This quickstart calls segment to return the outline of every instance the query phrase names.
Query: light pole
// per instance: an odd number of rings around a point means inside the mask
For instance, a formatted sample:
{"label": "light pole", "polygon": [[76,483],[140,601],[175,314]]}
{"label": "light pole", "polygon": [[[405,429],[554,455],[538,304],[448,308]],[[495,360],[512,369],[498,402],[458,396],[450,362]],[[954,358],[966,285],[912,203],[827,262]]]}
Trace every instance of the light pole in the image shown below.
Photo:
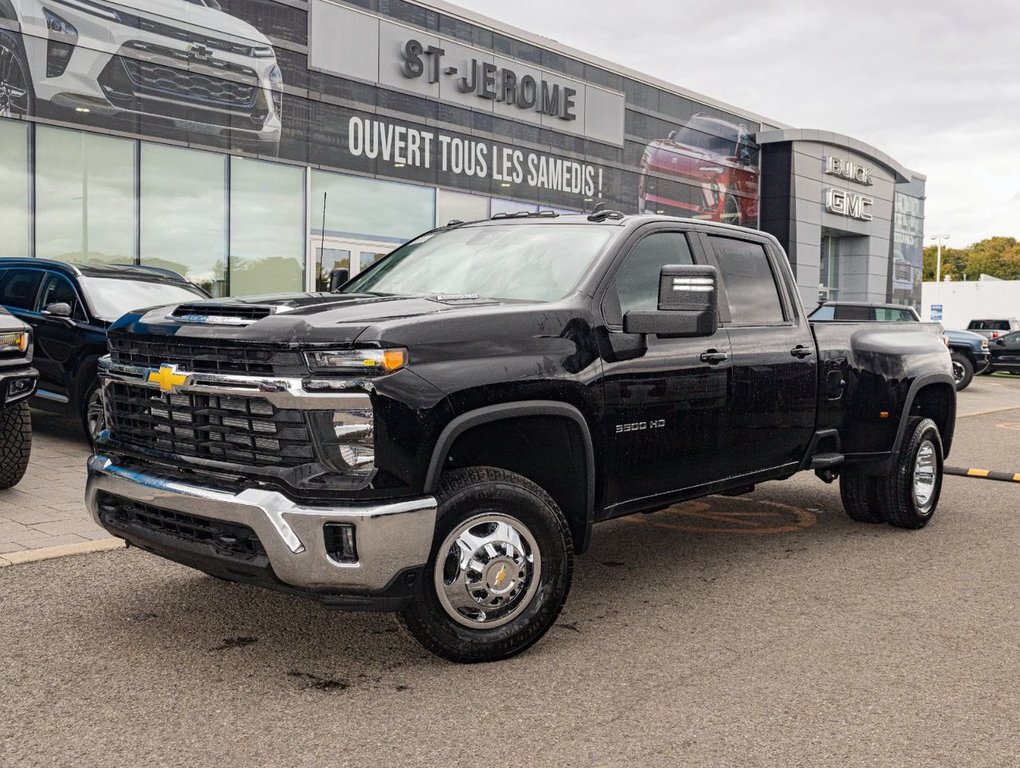
{"label": "light pole", "polygon": [[935,279],[936,281],[936,302],[941,304],[941,284],[942,280],[941,271],[941,262],[943,242],[950,240],[950,234],[936,234],[929,236],[931,240],[936,241],[937,249],[937,258]]}

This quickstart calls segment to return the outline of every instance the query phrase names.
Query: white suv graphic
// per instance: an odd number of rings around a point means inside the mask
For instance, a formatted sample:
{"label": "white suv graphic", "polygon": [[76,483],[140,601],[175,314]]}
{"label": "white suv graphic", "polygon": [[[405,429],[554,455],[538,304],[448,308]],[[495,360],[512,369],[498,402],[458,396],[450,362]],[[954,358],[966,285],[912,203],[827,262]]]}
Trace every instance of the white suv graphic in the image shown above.
{"label": "white suv graphic", "polygon": [[121,4],[99,0],[0,0],[0,116],[35,113],[37,109],[71,109],[97,117],[134,119],[131,131],[145,133],[164,125],[178,131],[213,135],[274,154],[280,138],[282,109],[282,75],[269,40],[251,25],[221,10],[217,0],[125,0]]}

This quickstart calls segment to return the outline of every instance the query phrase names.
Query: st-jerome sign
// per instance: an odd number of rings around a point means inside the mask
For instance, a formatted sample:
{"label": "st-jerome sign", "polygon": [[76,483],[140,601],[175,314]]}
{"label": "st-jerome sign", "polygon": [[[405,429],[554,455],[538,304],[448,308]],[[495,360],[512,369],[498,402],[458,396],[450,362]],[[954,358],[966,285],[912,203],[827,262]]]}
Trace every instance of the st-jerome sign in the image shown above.
{"label": "st-jerome sign", "polygon": [[444,49],[434,45],[424,46],[418,39],[409,39],[401,50],[403,61],[401,72],[406,78],[413,79],[427,75],[428,84],[438,83],[442,75],[454,79],[458,91],[465,94],[474,93],[480,98],[511,104],[523,110],[531,110],[567,121],[576,120],[575,103],[576,89],[534,77],[528,73],[521,77],[509,67],[498,67],[492,63],[472,58],[459,66],[443,65]]}

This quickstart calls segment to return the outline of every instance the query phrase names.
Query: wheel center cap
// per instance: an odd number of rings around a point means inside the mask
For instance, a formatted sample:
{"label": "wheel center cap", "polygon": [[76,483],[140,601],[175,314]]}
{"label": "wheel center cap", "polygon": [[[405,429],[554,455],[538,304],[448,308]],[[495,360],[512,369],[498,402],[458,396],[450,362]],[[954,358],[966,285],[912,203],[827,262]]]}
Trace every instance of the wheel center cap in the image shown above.
{"label": "wheel center cap", "polygon": [[508,558],[500,557],[494,559],[487,564],[484,574],[484,579],[487,589],[491,592],[501,594],[510,591],[516,582],[517,566]]}

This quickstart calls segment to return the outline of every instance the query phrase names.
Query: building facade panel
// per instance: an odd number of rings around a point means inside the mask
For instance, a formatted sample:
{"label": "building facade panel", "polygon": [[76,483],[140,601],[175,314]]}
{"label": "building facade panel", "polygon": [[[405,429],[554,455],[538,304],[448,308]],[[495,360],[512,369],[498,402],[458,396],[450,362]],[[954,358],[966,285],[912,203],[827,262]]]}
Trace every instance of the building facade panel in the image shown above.
{"label": "building facade panel", "polygon": [[[869,255],[885,260],[889,297],[916,303],[906,267],[892,268],[892,251],[912,265],[923,217],[923,179],[899,196],[902,172],[891,159],[846,136],[815,131],[769,146],[778,161],[771,171],[756,136],[790,132],[755,115],[450,6],[392,0],[277,2],[273,0],[141,0],[70,2],[59,0],[47,11],[35,0],[13,0],[0,6],[0,43],[12,56],[4,92],[23,95],[0,107],[0,217],[7,233],[0,255],[44,255],[71,261],[124,260],[177,268],[216,294],[318,286],[327,267],[343,263],[354,273],[386,250],[449,217],[538,208],[579,212],[601,202],[629,213],[647,211],[762,227],[776,234],[791,254],[805,298],[810,296],[827,236],[842,238],[847,259],[864,256],[854,237],[870,239]],[[875,160],[865,196],[848,177],[826,176],[821,167],[832,153],[849,163]],[[859,217],[862,196],[871,197],[870,221]],[[882,237],[890,254],[876,252]]]}

